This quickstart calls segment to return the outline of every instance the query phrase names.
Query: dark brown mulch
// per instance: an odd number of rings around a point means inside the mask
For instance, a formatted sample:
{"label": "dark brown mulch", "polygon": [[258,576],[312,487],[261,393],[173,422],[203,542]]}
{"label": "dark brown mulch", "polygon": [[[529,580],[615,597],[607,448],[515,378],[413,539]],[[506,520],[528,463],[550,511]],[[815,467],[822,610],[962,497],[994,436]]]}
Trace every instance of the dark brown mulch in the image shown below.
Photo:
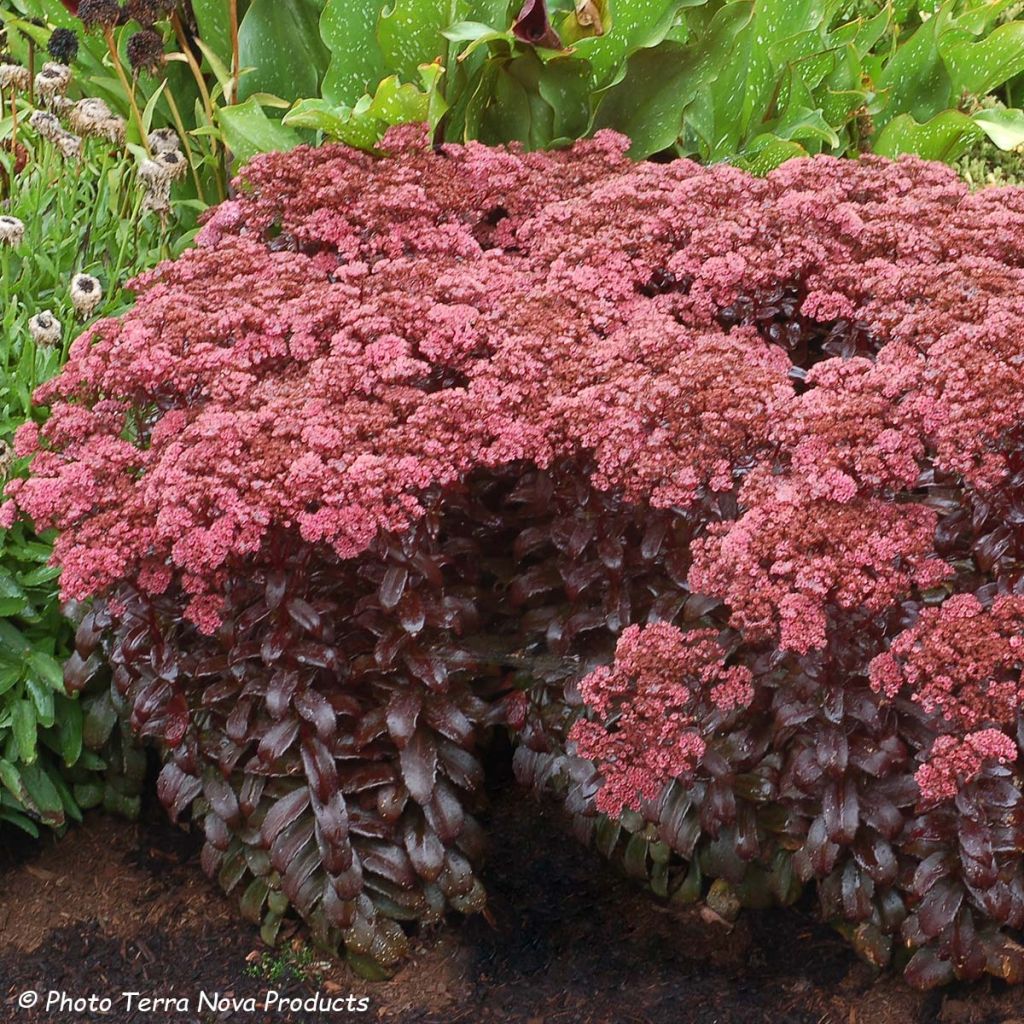
{"label": "dark brown mulch", "polygon": [[[391,982],[373,984],[351,976],[343,965],[317,961],[298,968],[305,978],[288,971],[289,956],[264,949],[255,930],[198,870],[197,840],[154,817],[137,826],[96,815],[60,841],[8,849],[0,861],[0,1024],[158,1021],[189,1024],[387,1020],[393,1024],[893,1024],[1024,1024],[1024,997],[988,984],[925,996],[858,963],[838,936],[796,911],[749,914],[731,931],[703,921],[697,911],[667,912],[564,834],[557,811],[543,808],[511,786],[496,795],[490,825],[494,843],[486,874],[493,924],[481,917],[455,921],[417,937],[412,960]],[[126,1012],[123,1002],[106,1014],[18,1009],[17,998],[26,990],[116,997],[124,991],[190,999],[190,1012]],[[270,988],[289,998],[367,997],[367,1012],[198,1013],[198,992],[261,1000]],[[298,932],[291,941],[306,950]]]}

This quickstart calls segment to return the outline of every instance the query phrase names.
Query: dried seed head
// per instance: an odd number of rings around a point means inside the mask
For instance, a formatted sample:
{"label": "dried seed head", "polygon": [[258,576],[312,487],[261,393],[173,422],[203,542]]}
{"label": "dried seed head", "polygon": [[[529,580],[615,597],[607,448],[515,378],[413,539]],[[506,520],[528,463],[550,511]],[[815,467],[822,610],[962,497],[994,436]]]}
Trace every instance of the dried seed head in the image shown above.
{"label": "dried seed head", "polygon": [[148,136],[149,149],[155,154],[162,152],[180,151],[180,140],[174,129],[165,127],[150,132]]}
{"label": "dried seed head", "polygon": [[6,63],[0,63],[0,90],[15,89],[21,91],[27,91],[31,81],[28,69],[18,64]]}
{"label": "dried seed head", "polygon": [[65,64],[70,64],[77,56],[79,45],[77,34],[72,30],[65,28],[58,28],[53,31],[48,42],[47,49],[53,60]]}
{"label": "dried seed head", "polygon": [[99,125],[95,134],[118,146],[123,145],[125,141],[126,129],[126,123],[125,118],[115,115],[105,120]]}
{"label": "dried seed head", "polygon": [[60,323],[53,314],[51,310],[45,310],[32,317],[29,321],[29,332],[36,344],[41,347],[53,347],[61,341],[62,328]]}
{"label": "dried seed head", "polygon": [[97,126],[114,116],[109,107],[101,98],[86,98],[76,102],[68,114],[68,124],[73,131],[86,136],[96,134]]}
{"label": "dried seed head", "polygon": [[116,0],[80,0],[78,7],[78,16],[87,30],[97,29],[104,30],[114,28],[119,22],[123,13]]}
{"label": "dried seed head", "polygon": [[65,159],[74,159],[81,156],[83,143],[80,137],[71,132],[61,129],[59,133],[53,140],[57,148]]}
{"label": "dried seed head", "polygon": [[23,238],[25,229],[24,223],[20,219],[8,215],[4,215],[0,217],[0,245],[6,245],[14,247],[20,244]]}
{"label": "dried seed head", "polygon": [[29,118],[29,125],[38,133],[40,137],[49,141],[56,141],[63,129],[56,115],[50,112],[40,111],[34,111]]}
{"label": "dried seed head", "polygon": [[124,10],[127,18],[134,20],[145,28],[150,28],[158,21],[168,16],[173,10],[176,5],[176,0],[126,0]]}
{"label": "dried seed head", "polygon": [[96,98],[89,98],[78,101],[69,113],[68,122],[71,128],[82,136],[102,138],[116,145],[123,145],[125,138],[125,121],[120,116],[113,114],[103,100]]}
{"label": "dried seed head", "polygon": [[183,154],[176,150],[172,150],[155,153],[153,159],[163,170],[168,180],[177,181],[183,177],[187,169],[187,162]]}
{"label": "dried seed head", "polygon": [[59,118],[66,117],[70,112],[74,105],[73,101],[62,95],[55,95],[47,101],[47,108]]}
{"label": "dried seed head", "polygon": [[56,97],[65,95],[71,80],[71,70],[67,65],[55,62],[47,62],[35,77],[35,90],[47,105]]}
{"label": "dried seed head", "polygon": [[130,65],[137,72],[146,72],[152,75],[156,75],[164,63],[164,48],[163,39],[160,33],[150,29],[146,29],[135,34],[128,40],[126,51]]}
{"label": "dried seed head", "polygon": [[164,167],[154,159],[146,159],[141,162],[138,169],[138,177],[140,182],[147,190],[152,188],[168,179],[168,174]]}
{"label": "dried seed head", "polygon": [[5,479],[7,478],[16,459],[16,455],[13,448],[8,442],[0,440],[0,478]]}
{"label": "dried seed head", "polygon": [[142,205],[143,212],[155,212],[164,218],[170,211],[170,180],[164,176],[149,183],[146,189]]}
{"label": "dried seed head", "polygon": [[91,275],[80,273],[74,275],[71,282],[70,296],[76,312],[83,317],[88,317],[103,298],[102,288],[98,279]]}

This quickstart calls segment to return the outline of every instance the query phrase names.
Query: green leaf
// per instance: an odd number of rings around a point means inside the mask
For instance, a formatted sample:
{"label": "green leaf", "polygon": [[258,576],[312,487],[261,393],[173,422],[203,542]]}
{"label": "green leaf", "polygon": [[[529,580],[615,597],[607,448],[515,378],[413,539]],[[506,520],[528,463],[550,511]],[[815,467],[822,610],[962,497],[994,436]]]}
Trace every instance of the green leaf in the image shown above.
{"label": "green leaf", "polygon": [[295,131],[279,122],[269,119],[253,96],[243,103],[220,108],[215,113],[226,143],[238,161],[243,163],[258,153],[292,149],[302,141]]}
{"label": "green leaf", "polygon": [[982,129],[991,141],[1002,150],[1009,150],[1024,145],[1024,113],[1019,109],[994,108],[979,111],[971,117]]}
{"label": "green leaf", "polygon": [[320,6],[312,0],[253,0],[239,27],[239,64],[254,69],[242,77],[239,83],[239,100],[244,100],[256,93],[265,92],[291,100],[315,94],[331,56],[320,37]]}
{"label": "green leaf", "polygon": [[904,114],[889,122],[875,140],[872,149],[877,154],[889,157],[895,157],[905,153],[914,153],[925,159],[953,162],[983,135],[982,128],[966,115],[958,111],[948,110],[920,125],[908,114]]}
{"label": "green leaf", "polygon": [[64,693],[63,670],[61,662],[51,655],[37,649],[31,652],[28,657],[28,665],[41,681],[60,693]]}
{"label": "green leaf", "polygon": [[54,723],[54,717],[55,711],[53,690],[44,684],[29,678],[26,682],[26,688],[35,709],[37,721],[42,728],[50,728]]}
{"label": "green leaf", "polygon": [[876,118],[877,126],[882,127],[893,117],[909,115],[917,121],[926,121],[950,105],[953,85],[939,49],[939,35],[949,19],[941,12],[923,23],[884,66],[877,80],[878,89],[885,94],[885,105]]}
{"label": "green leaf", "polygon": [[382,80],[373,97],[365,96],[351,108],[333,105],[325,100],[303,100],[296,104],[285,116],[283,124],[290,126],[314,129],[354,146],[366,149],[374,148],[388,127],[393,125],[431,120],[437,116],[436,108],[432,108],[443,71],[439,64],[430,64],[417,69],[423,88],[408,82],[403,85],[395,75]]}
{"label": "green leaf", "polygon": [[389,72],[376,37],[377,21],[386,0],[327,0],[320,21],[321,39],[331,52],[331,59],[321,89],[322,98],[331,103],[351,106],[368,91],[373,89]]}
{"label": "green leaf", "polygon": [[77,763],[81,755],[83,747],[83,723],[84,717],[80,703],[76,700],[66,700],[61,703],[60,710],[57,720],[57,727],[59,742],[59,749],[65,765],[69,767]]}
{"label": "green leaf", "polygon": [[[658,46],[665,40],[683,8],[703,7],[708,0],[609,0],[606,18],[610,23],[603,35],[592,35],[573,41],[574,55],[589,62],[594,88],[607,88],[620,79],[627,58],[638,51]],[[567,16],[575,21],[574,14]]]}
{"label": "green leaf", "polygon": [[996,28],[990,35],[976,42],[960,41],[949,44],[940,41],[940,50],[951,77],[954,95],[964,91],[977,96],[985,95],[1024,70],[1024,22],[1015,21]]}
{"label": "green leaf", "polygon": [[38,811],[43,822],[50,825],[60,825],[64,823],[64,810],[62,801],[58,791],[46,770],[39,763],[21,767],[21,776],[33,804]]}
{"label": "green leaf", "polygon": [[[630,57],[624,81],[605,93],[595,119],[595,127],[610,127],[629,135],[633,141],[631,156],[642,158],[671,146],[682,132],[684,113],[700,91],[709,89],[723,71],[733,68],[731,61],[735,54],[734,40],[750,20],[751,4],[729,3],[716,14],[698,42],[684,45],[670,40],[652,49],[641,50]],[[730,86],[724,91],[735,101],[736,91]]]}
{"label": "green leaf", "polygon": [[13,703],[11,707],[12,724],[12,730],[18,754],[19,760],[26,765],[32,764],[38,756],[37,743],[37,722],[35,708],[29,700],[21,700]]}
{"label": "green leaf", "polygon": [[450,4],[442,0],[392,0],[391,6],[382,9],[377,26],[376,33],[379,46],[388,70],[406,79],[414,78],[418,66],[443,60],[446,56],[446,42],[441,32],[451,21]]}
{"label": "green leaf", "polygon": [[0,757],[0,781],[13,796],[18,803],[23,806],[29,803],[31,799],[17,768],[13,763],[6,759]]}
{"label": "green leaf", "polygon": [[757,137],[745,151],[732,162],[750,173],[762,176],[767,174],[787,160],[808,155],[806,150],[796,142],[782,139],[774,135],[766,134]]}
{"label": "green leaf", "polygon": [[192,8],[195,15],[201,41],[226,65],[230,65],[232,54],[229,4],[222,0],[191,0]]}
{"label": "green leaf", "polygon": [[21,631],[9,622],[0,618],[0,652],[6,652],[20,656],[26,654],[31,648],[31,644]]}

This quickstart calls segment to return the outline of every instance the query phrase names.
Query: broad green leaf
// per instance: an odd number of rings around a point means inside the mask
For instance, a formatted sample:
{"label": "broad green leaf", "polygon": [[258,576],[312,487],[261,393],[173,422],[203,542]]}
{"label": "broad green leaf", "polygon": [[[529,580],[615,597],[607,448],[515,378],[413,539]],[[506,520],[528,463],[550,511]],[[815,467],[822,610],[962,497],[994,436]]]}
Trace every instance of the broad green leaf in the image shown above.
{"label": "broad green leaf", "polygon": [[953,85],[939,49],[939,38],[947,19],[944,13],[931,18],[919,27],[910,38],[899,47],[893,58],[886,63],[877,78],[877,88],[884,96],[884,106],[875,118],[879,128],[896,116],[908,116],[917,121],[926,121],[949,106]]}
{"label": "broad green leaf", "polygon": [[229,4],[224,0],[191,0],[192,6],[199,32],[200,39],[225,65],[230,66],[232,54]]}
{"label": "broad green leaf", "polygon": [[253,68],[239,81],[239,99],[243,100],[258,92],[267,92],[291,101],[315,94],[322,75],[326,70],[330,55],[320,38],[320,8],[313,0],[253,0],[239,27],[240,65]]}
{"label": "broad green leaf", "polygon": [[29,678],[26,682],[26,689],[35,709],[38,725],[45,729],[53,726],[55,713],[54,696],[53,690],[45,684]]}
{"label": "broad green leaf", "polygon": [[398,74],[400,78],[407,80],[414,78],[418,66],[443,60],[447,53],[447,42],[441,31],[455,20],[455,5],[449,0],[393,0],[381,11],[376,30],[378,44],[389,72]]}
{"label": "broad green leaf", "polygon": [[33,763],[38,756],[37,743],[37,721],[34,705],[29,701],[24,699],[13,703],[10,710],[12,718],[11,725],[19,760],[26,765]]}
{"label": "broad green leaf", "polygon": [[22,632],[9,622],[0,618],[0,652],[21,655],[27,653],[31,648],[31,644]]}
{"label": "broad green leaf", "polygon": [[258,153],[279,150],[289,150],[300,144],[301,140],[294,130],[268,117],[255,99],[251,97],[243,103],[218,109],[216,116],[227,145],[239,162],[243,163]]}
{"label": "broad green leaf", "polygon": [[83,743],[83,714],[80,702],[76,700],[65,700],[60,703],[57,726],[60,753],[66,766],[72,766],[78,761],[82,753]]}
{"label": "broad green leaf", "polygon": [[9,760],[0,757],[0,781],[13,796],[19,804],[24,805],[30,800],[29,795],[17,767]]}
{"label": "broad green leaf", "polygon": [[951,162],[955,160],[983,135],[982,129],[968,116],[958,111],[947,110],[921,125],[905,113],[889,122],[875,140],[872,148],[875,153],[883,156],[894,157],[907,153],[917,154],[923,158]]}
{"label": "broad green leaf", "polygon": [[991,141],[1002,150],[1009,150],[1024,145],[1024,113],[1019,109],[994,108],[977,111],[972,118],[982,129]]}
{"label": "broad green leaf", "polygon": [[620,78],[626,58],[638,51],[657,46],[664,41],[684,8],[703,7],[707,0],[607,0],[605,17],[606,29],[602,35],[591,35],[573,42],[574,56],[585,59],[590,65],[594,88],[607,88]]}
{"label": "broad green leaf", "polygon": [[491,36],[509,38],[513,37],[509,31],[496,29],[492,26],[480,22],[462,21],[451,24],[442,30],[441,35],[448,40],[454,42],[471,42]]}
{"label": "broad green leaf", "polygon": [[32,803],[38,811],[43,822],[50,825],[60,825],[64,823],[64,813],[63,804],[57,789],[46,771],[41,764],[22,765],[21,776]]}
{"label": "broad green leaf", "polygon": [[976,42],[966,41],[944,46],[940,40],[940,49],[951,78],[954,95],[964,91],[979,96],[986,94],[1024,70],[1024,22],[1017,21],[1000,26],[985,38]]}
{"label": "broad green leaf", "polygon": [[754,174],[763,176],[787,160],[808,155],[806,150],[797,143],[770,135],[761,135],[753,140],[749,148],[732,162],[736,165]]}
{"label": "broad green leaf", "polygon": [[376,88],[377,84],[390,73],[377,40],[376,31],[378,18],[386,0],[327,0],[320,21],[321,39],[331,52],[329,67],[321,88],[321,97],[328,102],[351,106],[368,91]]}
{"label": "broad green leaf", "polygon": [[422,88],[410,83],[401,84],[395,75],[382,81],[373,97],[365,96],[351,108],[335,107],[323,100],[307,100],[299,102],[285,115],[284,122],[286,126],[313,128],[351,145],[372,150],[389,126],[405,123],[427,121],[437,114],[431,108],[442,73],[440,64],[430,64],[418,69]]}
{"label": "broad green leaf", "polygon": [[28,665],[39,680],[58,692],[64,693],[63,670],[61,663],[51,655],[37,649],[31,652],[28,657]]}

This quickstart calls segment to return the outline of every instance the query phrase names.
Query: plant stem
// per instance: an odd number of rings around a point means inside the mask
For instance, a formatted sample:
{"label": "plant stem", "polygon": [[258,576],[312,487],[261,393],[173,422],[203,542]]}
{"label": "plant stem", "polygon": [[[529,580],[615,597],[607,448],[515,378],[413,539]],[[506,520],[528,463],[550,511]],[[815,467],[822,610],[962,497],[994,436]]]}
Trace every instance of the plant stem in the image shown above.
{"label": "plant stem", "polygon": [[231,86],[230,103],[237,103],[237,96],[240,71],[240,56],[238,30],[239,29],[237,0],[229,0],[230,24],[232,51]]}
{"label": "plant stem", "polygon": [[198,197],[203,204],[207,205],[204,193],[193,156],[191,141],[186,132],[180,112],[169,86],[163,90],[181,141],[187,152],[190,169],[194,180]]}
{"label": "plant stem", "polygon": [[147,133],[137,103],[133,83],[129,82],[121,62],[111,28],[107,27],[104,32],[108,49],[117,74],[127,95],[140,139],[141,144],[148,157],[152,155],[149,147]]}
{"label": "plant stem", "polygon": [[178,14],[174,12],[171,17],[172,25],[175,31],[176,37],[182,53],[188,64],[199,89],[209,126],[214,127],[213,105],[210,94],[200,68],[193,54],[186,37]]}

